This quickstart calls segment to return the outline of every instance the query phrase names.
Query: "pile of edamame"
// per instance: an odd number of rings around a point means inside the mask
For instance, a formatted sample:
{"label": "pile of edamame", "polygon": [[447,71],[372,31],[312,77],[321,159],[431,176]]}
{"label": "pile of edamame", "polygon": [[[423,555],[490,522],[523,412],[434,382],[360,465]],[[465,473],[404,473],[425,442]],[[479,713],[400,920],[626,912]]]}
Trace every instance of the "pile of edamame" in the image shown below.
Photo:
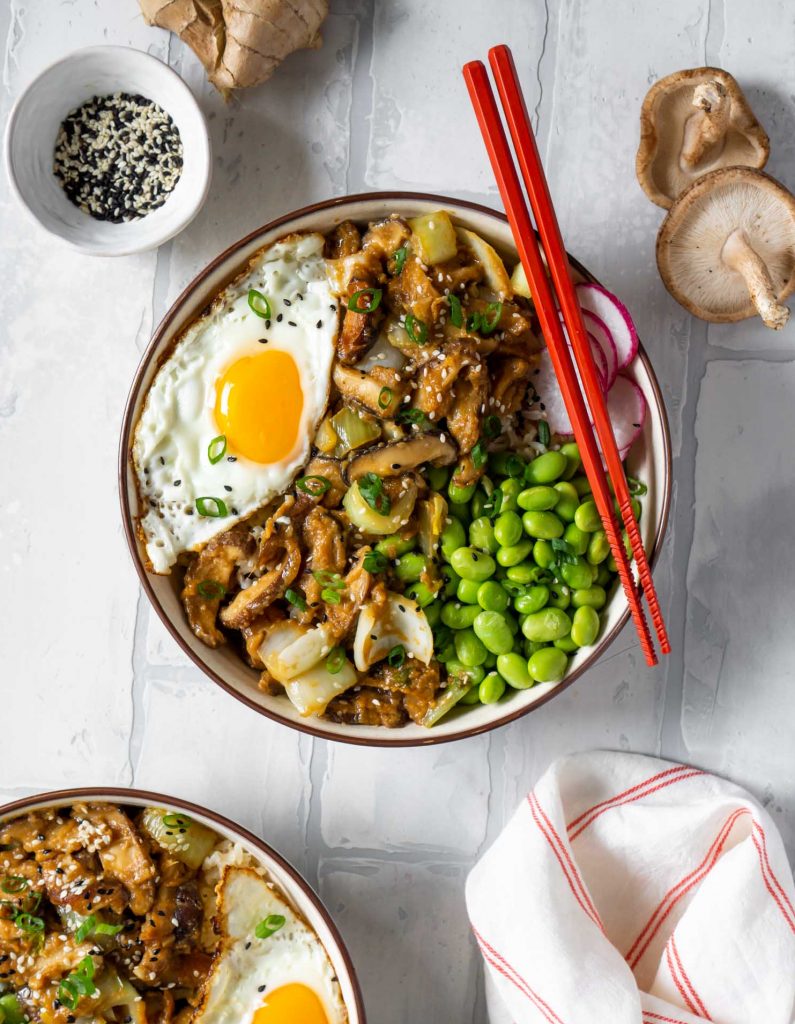
{"label": "pile of edamame", "polygon": [[[446,666],[448,684],[457,683],[462,693],[461,703],[496,703],[511,689],[526,689],[538,683],[557,683],[564,677],[571,653],[596,642],[600,628],[600,614],[616,576],[616,567],[575,443],[548,450],[529,461],[514,453],[491,453],[486,474],[478,484],[460,488],[445,468],[428,470],[430,486],[447,497],[449,514],[439,542],[443,588],[435,594],[419,578],[426,566],[425,557],[413,551],[390,551],[397,576],[407,585],[406,593],[421,604],[434,631],[436,658]],[[640,519],[641,503],[633,497],[633,512]],[[635,481],[635,494],[645,493],[645,486]]]}

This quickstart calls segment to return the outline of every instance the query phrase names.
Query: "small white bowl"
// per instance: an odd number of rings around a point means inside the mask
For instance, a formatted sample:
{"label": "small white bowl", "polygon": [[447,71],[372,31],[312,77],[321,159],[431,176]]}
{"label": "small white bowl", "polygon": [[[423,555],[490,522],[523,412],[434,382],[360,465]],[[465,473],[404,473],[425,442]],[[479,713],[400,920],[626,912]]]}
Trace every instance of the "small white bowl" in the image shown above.
{"label": "small white bowl", "polygon": [[[78,50],[47,68],[22,93],[11,112],[5,133],[5,157],[11,187],[22,204],[47,231],[63,240],[74,249],[90,255],[120,256],[155,248],[177,234],[196,216],[207,196],[211,175],[211,150],[205,119],[190,89],[176,73],[159,60],[142,51],[120,46],[99,46]],[[94,96],[109,95],[119,91],[143,95],[159,105],[172,117],[180,133],[183,147],[183,172],[175,188],[160,208],[137,220],[120,223],[96,220],[70,202],[53,172],[54,148],[58,130],[66,115]]]}

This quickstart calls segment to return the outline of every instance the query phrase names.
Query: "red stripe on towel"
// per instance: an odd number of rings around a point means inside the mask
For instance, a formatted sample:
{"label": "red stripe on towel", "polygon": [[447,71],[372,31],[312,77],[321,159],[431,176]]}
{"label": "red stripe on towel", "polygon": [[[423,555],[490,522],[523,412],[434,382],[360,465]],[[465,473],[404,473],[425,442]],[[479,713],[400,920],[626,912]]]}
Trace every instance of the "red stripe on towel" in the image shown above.
{"label": "red stripe on towel", "polygon": [[[686,973],[677,949],[674,936],[672,935],[666,947],[666,956],[670,972],[677,987],[684,999],[689,1010],[704,1017],[708,1021],[712,1021],[702,1001],[698,995],[692,982]],[[679,972],[679,978],[676,974],[675,967]]]}
{"label": "red stripe on towel", "polygon": [[472,929],[479,946],[484,957],[494,969],[509,981],[528,998],[550,1024],[564,1024],[560,1017],[550,1007],[531,987],[527,982],[509,962],[488,943],[473,925]]}

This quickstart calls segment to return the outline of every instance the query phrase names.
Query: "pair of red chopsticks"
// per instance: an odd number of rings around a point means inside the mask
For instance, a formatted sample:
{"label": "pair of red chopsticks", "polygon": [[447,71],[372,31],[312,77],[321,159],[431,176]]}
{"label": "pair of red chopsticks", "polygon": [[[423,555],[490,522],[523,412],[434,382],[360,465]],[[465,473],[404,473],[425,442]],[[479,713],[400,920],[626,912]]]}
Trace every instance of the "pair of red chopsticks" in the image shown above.
{"label": "pair of red chopsticks", "polygon": [[631,508],[631,499],[578,301],[570,276],[568,260],[511,53],[503,44],[489,50],[489,60],[549,268],[588,404],[581,391],[570,349],[562,330],[557,306],[485,66],[480,60],[466,63],[463,72],[525,273],[531,288],[536,310],[592,491],[648,665],[656,665],[657,658],[637,588],[613,510],[613,500],[591,420],[595,428],[649,607],[662,653],[670,653],[670,646],[639,530]]}

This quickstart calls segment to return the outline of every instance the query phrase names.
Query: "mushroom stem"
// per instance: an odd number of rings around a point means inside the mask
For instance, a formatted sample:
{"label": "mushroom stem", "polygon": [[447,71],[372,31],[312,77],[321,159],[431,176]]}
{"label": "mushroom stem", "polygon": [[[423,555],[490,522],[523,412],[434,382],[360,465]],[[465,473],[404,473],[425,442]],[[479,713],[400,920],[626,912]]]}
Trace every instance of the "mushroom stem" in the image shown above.
{"label": "mushroom stem", "polygon": [[707,154],[723,144],[729,124],[731,109],[731,101],[724,85],[716,80],[699,84],[695,87],[692,103],[697,109],[685,122],[682,150],[680,154],[680,166],[683,171],[691,171],[701,163]]}
{"label": "mushroom stem", "polygon": [[779,331],[787,322],[790,314],[789,309],[778,301],[774,285],[766,264],[750,244],[742,229],[738,227],[730,234],[723,247],[721,257],[726,266],[738,273],[743,277],[753,303],[766,326]]}

